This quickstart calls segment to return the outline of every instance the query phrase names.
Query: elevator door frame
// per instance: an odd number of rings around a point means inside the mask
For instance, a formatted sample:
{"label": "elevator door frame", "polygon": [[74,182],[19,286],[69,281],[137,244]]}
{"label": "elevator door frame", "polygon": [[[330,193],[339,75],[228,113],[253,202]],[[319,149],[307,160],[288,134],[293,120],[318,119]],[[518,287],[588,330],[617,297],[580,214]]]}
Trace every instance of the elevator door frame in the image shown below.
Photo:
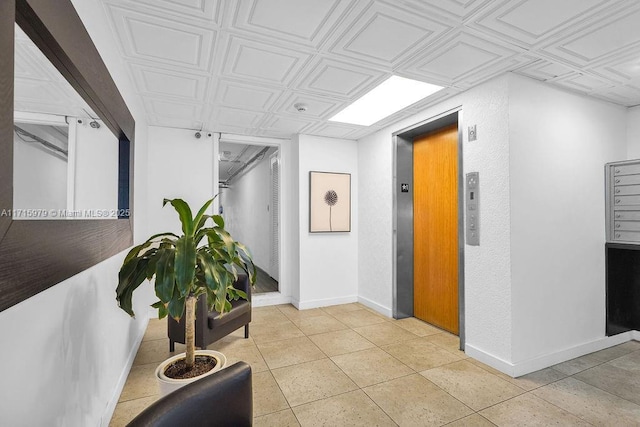
{"label": "elevator door frame", "polygon": [[[396,132],[392,135],[393,141],[394,166],[393,183],[393,260],[393,317],[399,319],[414,316],[414,287],[413,214],[413,142],[415,138],[450,125],[457,124],[458,130],[458,312],[460,349],[464,350],[465,339],[464,270],[464,191],[462,113],[460,107]],[[401,184],[409,184],[409,192],[401,192]]]}

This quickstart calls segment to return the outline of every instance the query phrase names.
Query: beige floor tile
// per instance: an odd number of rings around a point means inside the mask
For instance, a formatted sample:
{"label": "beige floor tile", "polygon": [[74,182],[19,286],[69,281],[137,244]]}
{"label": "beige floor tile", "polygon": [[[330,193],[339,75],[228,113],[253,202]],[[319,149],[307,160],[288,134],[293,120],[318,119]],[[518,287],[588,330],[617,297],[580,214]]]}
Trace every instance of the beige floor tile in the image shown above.
{"label": "beige floor tile", "polygon": [[255,345],[249,346],[242,346],[221,351],[227,359],[227,365],[231,365],[239,361],[244,361],[250,365],[254,373],[262,372],[268,370],[268,367],[261,353]]}
{"label": "beige floor tile", "polygon": [[185,352],[185,345],[176,342],[174,352],[169,352],[169,340],[165,338],[166,339],[143,341],[141,344],[134,360],[133,365],[140,365],[154,363],[158,364],[167,359],[180,353]]}
{"label": "beige floor tile", "polygon": [[525,390],[529,391],[559,380],[567,377],[567,375],[555,370],[551,368],[547,368],[516,378],[514,378],[476,360],[469,358],[468,361],[481,368]]}
{"label": "beige floor tile", "polygon": [[272,372],[284,395],[292,407],[357,389],[356,384],[346,375],[329,359],[321,359],[321,360],[275,369]]}
{"label": "beige floor tile", "polygon": [[602,362],[607,362],[638,350],[640,350],[640,343],[633,341],[631,341],[626,343],[605,349],[599,351],[592,354],[592,356]]}
{"label": "beige floor tile", "polygon": [[318,316],[327,314],[320,308],[300,310],[290,304],[276,306],[289,320],[295,321],[296,320]]}
{"label": "beige floor tile", "polygon": [[248,338],[244,338],[244,327],[238,329],[230,334],[211,344],[206,349],[216,350],[224,353],[232,349],[241,348],[239,347],[255,346],[255,342],[251,336]]}
{"label": "beige floor tile", "polygon": [[254,308],[252,312],[252,325],[261,324],[275,324],[285,322],[289,320],[282,312],[274,306],[270,306],[268,307],[264,307]]}
{"label": "beige floor tile", "polygon": [[289,405],[270,371],[264,371],[266,372],[252,373],[253,402],[253,414],[255,418],[263,415],[277,412],[285,409],[289,409]]}
{"label": "beige floor tile", "polygon": [[386,323],[387,321],[383,316],[376,314],[366,310],[358,309],[353,311],[343,312],[332,315],[341,322],[352,328],[354,328],[376,324]]}
{"label": "beige floor tile", "polygon": [[481,411],[480,414],[498,426],[560,426],[564,427],[575,426],[590,426],[590,424],[583,421],[568,412],[537,397],[530,393],[527,393],[496,405]]}
{"label": "beige floor tile", "polygon": [[380,348],[395,357],[408,366],[416,371],[422,371],[457,361],[462,359],[460,356],[440,348],[422,338],[412,340],[388,345]]}
{"label": "beige floor tile", "polygon": [[345,304],[323,307],[322,306],[321,310],[328,314],[332,315],[336,315],[336,314],[349,312],[352,311],[361,310],[364,308],[360,304],[356,303],[348,303],[350,304]]}
{"label": "beige floor tile", "polygon": [[300,425],[291,409],[286,409],[288,410],[281,411],[266,415],[254,418],[254,423],[252,424],[256,427],[299,427]]}
{"label": "beige floor tile", "polygon": [[491,427],[496,425],[480,415],[476,413],[458,420],[445,426],[449,427]]}
{"label": "beige floor tile", "polygon": [[414,334],[422,337],[430,335],[438,334],[444,332],[438,328],[416,318],[410,317],[411,318],[399,319],[392,323]]}
{"label": "beige floor tile", "polygon": [[314,335],[309,337],[323,352],[329,356],[334,356],[344,354],[375,347],[375,345],[367,340],[357,333],[349,329],[350,330],[345,330]]}
{"label": "beige floor tile", "polygon": [[342,355],[332,357],[331,359],[360,387],[364,387],[408,375],[414,372],[413,370],[379,348],[372,348]]}
{"label": "beige floor tile", "polygon": [[132,419],[158,399],[159,399],[159,395],[154,395],[148,397],[121,402],[117,405],[108,427],[125,427]]}
{"label": "beige floor tile", "polygon": [[640,352],[635,352],[576,374],[575,378],[610,393],[640,405],[640,359]]}
{"label": "beige floor tile", "polygon": [[421,372],[422,375],[468,406],[477,411],[523,393],[524,390],[484,370],[465,360],[446,365]]}
{"label": "beige floor tile", "polygon": [[322,359],[327,357],[308,337],[301,337],[287,340],[284,340],[261,344],[258,344],[258,348],[269,368],[274,369],[286,366]]}
{"label": "beige floor tile", "polygon": [[552,366],[552,368],[567,375],[573,375],[577,373],[593,367],[603,363],[602,361],[592,354],[589,354]]}
{"label": "beige floor tile", "polygon": [[168,339],[167,330],[167,318],[159,319],[155,318],[149,320],[147,328],[143,337],[143,341],[162,339]]}
{"label": "beige floor tile", "polygon": [[566,377],[566,375],[552,368],[547,368],[516,378],[512,378],[508,377],[510,382],[528,391],[536,389],[543,386],[560,380]]}
{"label": "beige floor tile", "polygon": [[458,355],[462,357],[466,357],[465,353],[460,350],[460,342],[459,337],[454,335],[447,332],[442,332],[442,333],[426,336],[425,339],[430,342],[446,350]]}
{"label": "beige floor tile", "polygon": [[364,389],[365,393],[397,423],[402,426],[439,426],[473,413],[472,410],[420,375],[414,374],[368,387]]}
{"label": "beige floor tile", "polygon": [[310,426],[327,426],[331,427],[340,426],[361,426],[365,427],[376,426],[393,426],[397,425],[361,390],[357,390],[351,392],[299,406],[293,408],[293,411],[303,427]]}
{"label": "beige floor tile", "polygon": [[567,378],[538,389],[532,392],[537,396],[567,411],[592,424],[600,426],[623,426],[640,425],[640,406],[618,397],[573,378]]}
{"label": "beige floor tile", "polygon": [[412,340],[418,338],[418,336],[389,322],[385,322],[377,324],[355,328],[354,329],[355,331],[366,338],[366,339],[379,346],[385,345],[398,342]]}
{"label": "beige floor tile", "polygon": [[250,329],[250,335],[256,343],[263,343],[299,337],[304,336],[304,333],[289,320],[287,318],[286,322],[280,322],[276,324],[268,324],[270,323],[252,325]]}
{"label": "beige floor tile", "polygon": [[130,371],[122,392],[119,399],[120,402],[152,396],[159,394],[159,388],[155,376],[155,370],[159,364],[157,363],[150,364],[133,366]]}
{"label": "beige floor tile", "polygon": [[311,335],[347,329],[350,328],[330,315],[320,315],[294,320],[292,320],[305,335]]}

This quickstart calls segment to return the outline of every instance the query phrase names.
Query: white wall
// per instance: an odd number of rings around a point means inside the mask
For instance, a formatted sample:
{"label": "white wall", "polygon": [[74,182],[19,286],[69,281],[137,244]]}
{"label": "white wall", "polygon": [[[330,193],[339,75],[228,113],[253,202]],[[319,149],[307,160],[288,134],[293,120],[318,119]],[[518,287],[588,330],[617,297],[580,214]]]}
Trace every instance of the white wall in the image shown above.
{"label": "white wall", "polygon": [[148,229],[150,234],[168,231],[177,232],[181,230],[178,214],[170,204],[162,207],[163,199],[181,198],[190,204],[194,215],[204,203],[215,196],[217,189],[213,187],[214,179],[214,147],[213,137],[203,137],[197,140],[194,136],[194,131],[188,130],[150,126],[148,137],[149,142],[148,157],[148,183],[147,190],[148,212]]}
{"label": "white wall", "polygon": [[513,347],[512,362],[516,364],[555,353],[561,350],[602,339],[605,333],[605,275],[604,254],[605,232],[604,163],[626,158],[626,108],[562,91],[532,80],[513,75],[510,80],[509,100],[510,146],[512,295],[513,330]]}
{"label": "white wall", "polygon": [[[74,177],[74,210],[105,210],[110,213],[117,213],[118,203],[118,177],[119,143],[118,138],[100,121],[101,127],[92,129],[87,120],[83,120],[82,124],[76,124],[76,131]],[[113,219],[113,217],[98,217],[91,215],[92,219]]]}
{"label": "white wall", "polygon": [[[115,300],[117,276],[124,252],[0,313],[0,332],[4,346],[0,356],[0,366],[11,366],[5,372],[0,389],[0,425],[19,426],[53,425],[58,426],[86,426],[107,425],[147,323],[147,306],[154,301],[149,287],[140,288],[134,297],[134,308],[139,317],[132,319],[119,309]],[[130,81],[105,15],[101,2],[97,0],[72,0],[136,121],[135,174],[134,236],[137,241],[146,236],[145,214],[146,158],[146,126],[142,107]],[[74,254],[69,254],[71,263]]]}
{"label": "white wall", "polygon": [[640,105],[627,109],[627,128],[626,126],[627,134],[627,159],[640,159]]}
{"label": "white wall", "polygon": [[273,241],[271,233],[271,186],[270,155],[273,151],[268,151],[263,159],[254,165],[249,171],[234,179],[231,183],[230,188],[220,190],[221,205],[224,209],[225,226],[234,238],[250,248],[254,263],[271,276],[278,277],[278,271],[272,271],[271,260],[271,249]]}
{"label": "white wall", "polygon": [[511,359],[511,282],[509,236],[509,161],[508,76],[503,76],[428,108],[409,118],[388,126],[358,142],[358,169],[361,185],[359,189],[359,296],[364,303],[377,308],[382,312],[390,314],[392,309],[392,265],[393,155],[392,134],[407,127],[461,107],[463,129],[470,125],[477,125],[478,139],[469,143],[465,134],[463,144],[463,172],[479,171],[482,192],[480,221],[481,245],[477,247],[465,246],[465,305],[467,350],[474,348],[497,359],[507,361]]}
{"label": "white wall", "polygon": [[[299,203],[299,236],[300,280],[299,299],[295,302],[300,309],[357,301],[358,287],[358,194],[359,190],[358,163],[358,146],[355,141],[300,135],[298,139],[299,157],[298,185]],[[339,172],[351,174],[351,232],[337,233],[309,233],[309,171]]]}
{"label": "white wall", "polygon": [[20,139],[14,131],[14,161],[13,182],[14,194],[13,201],[14,209],[46,209],[65,209],[67,204],[67,161],[53,154],[36,143],[27,143]]}

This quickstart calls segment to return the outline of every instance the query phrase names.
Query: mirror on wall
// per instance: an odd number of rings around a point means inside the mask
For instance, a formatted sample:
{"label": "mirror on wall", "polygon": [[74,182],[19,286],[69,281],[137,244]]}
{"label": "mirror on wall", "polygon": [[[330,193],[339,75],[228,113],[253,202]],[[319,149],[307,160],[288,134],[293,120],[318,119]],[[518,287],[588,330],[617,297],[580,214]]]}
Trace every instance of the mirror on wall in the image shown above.
{"label": "mirror on wall", "polygon": [[16,220],[61,219],[113,219],[128,217],[128,212],[118,212],[118,138],[114,135],[26,34],[15,24],[14,134],[13,208],[11,212],[2,212]]}

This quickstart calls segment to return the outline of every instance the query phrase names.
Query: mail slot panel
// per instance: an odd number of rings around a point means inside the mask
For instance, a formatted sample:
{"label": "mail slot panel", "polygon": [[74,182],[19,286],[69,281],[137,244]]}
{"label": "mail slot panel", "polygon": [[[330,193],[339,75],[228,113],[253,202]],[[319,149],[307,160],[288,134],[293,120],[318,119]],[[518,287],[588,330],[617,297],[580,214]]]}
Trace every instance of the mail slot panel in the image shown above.
{"label": "mail slot panel", "polygon": [[614,196],[614,204],[617,206],[638,205],[640,205],[640,195],[626,196],[616,196],[618,195]]}
{"label": "mail slot panel", "polygon": [[634,221],[617,221],[614,223],[614,227],[615,231],[640,231],[640,222]]}
{"label": "mail slot panel", "polygon": [[613,240],[617,241],[632,242],[640,242],[640,232],[628,231],[614,231],[613,234]]}
{"label": "mail slot panel", "polygon": [[640,245],[640,159],[609,163],[605,165],[605,200],[606,206],[605,217],[606,221],[605,228],[607,242],[621,242]]}
{"label": "mail slot panel", "polygon": [[640,175],[620,175],[615,177],[613,181],[614,185],[640,185]]}
{"label": "mail slot panel", "polygon": [[625,186],[615,186],[614,190],[614,194],[615,196],[622,195],[640,195],[640,185],[629,185]]}
{"label": "mail slot panel", "polygon": [[613,165],[613,175],[616,176],[629,175],[636,174],[640,174],[640,163],[630,163],[632,164],[617,165]]}
{"label": "mail slot panel", "polygon": [[640,211],[615,211],[614,214],[614,220],[617,221],[640,221]]}

